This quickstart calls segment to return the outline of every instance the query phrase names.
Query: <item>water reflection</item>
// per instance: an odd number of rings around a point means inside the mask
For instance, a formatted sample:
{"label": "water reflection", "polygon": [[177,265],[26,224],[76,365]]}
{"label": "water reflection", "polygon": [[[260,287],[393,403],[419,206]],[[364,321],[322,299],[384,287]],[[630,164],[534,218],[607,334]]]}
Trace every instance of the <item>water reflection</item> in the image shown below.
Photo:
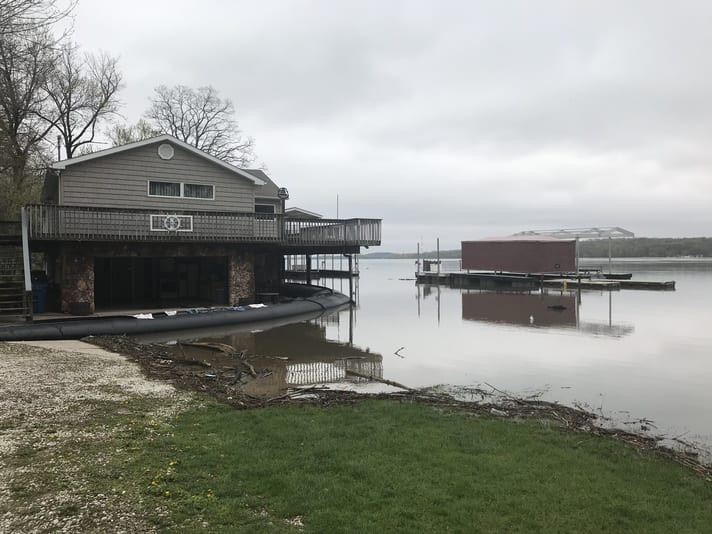
{"label": "water reflection", "polygon": [[[409,260],[363,260],[358,306],[327,315],[314,314],[259,327],[263,332],[250,332],[254,325],[240,331],[221,329],[208,332],[180,332],[181,339],[209,338],[227,341],[247,349],[258,371],[275,370],[270,377],[275,396],[283,393],[284,386],[330,381],[355,383],[351,377],[340,378],[351,368],[418,388],[442,384],[466,388],[488,383],[521,397],[533,391],[545,391],[544,400],[571,405],[580,405],[615,418],[619,423],[646,418],[654,422],[656,433],[712,445],[712,418],[708,415],[712,400],[712,335],[708,294],[712,294],[712,260],[693,265],[683,262],[624,265],[613,269],[633,272],[636,280],[677,280],[676,292],[634,291],[532,292],[511,297],[506,293],[412,285],[413,263]],[[341,280],[331,282],[336,290],[348,291],[348,284]],[[559,304],[566,308],[561,310],[547,308]]]}
{"label": "water reflection", "polygon": [[[613,323],[613,291],[608,291],[608,322],[582,320],[581,315],[582,300],[581,291],[554,291],[546,289],[539,291],[515,292],[445,288],[446,292],[461,292],[462,320],[479,322],[510,325],[533,328],[557,328],[577,330],[587,334],[619,337],[631,334],[636,330],[633,324]],[[441,287],[427,284],[417,284],[417,313],[420,318],[422,310],[421,301],[434,297],[437,307],[437,323],[441,322]]]}
{"label": "water reflection", "polygon": [[535,327],[570,327],[575,328],[577,324],[577,304],[575,295],[571,294],[552,295],[546,294],[475,292],[467,292],[462,294],[462,318],[466,320],[502,323]]}
{"label": "water reflection", "polygon": [[[349,371],[378,378],[383,378],[382,355],[365,350],[353,345],[354,307],[348,305],[339,309],[319,314],[309,314],[299,317],[266,323],[184,331],[140,336],[140,341],[170,343],[198,341],[228,345],[245,357],[258,372],[259,378],[243,385],[245,393],[259,395],[276,394],[287,387],[319,383],[360,382],[365,379],[349,375]],[[207,361],[216,365],[227,365],[224,354],[211,354],[208,348],[182,343],[179,349],[189,357]],[[331,329],[338,329],[345,325],[348,331],[348,342],[335,341],[326,334]]]}

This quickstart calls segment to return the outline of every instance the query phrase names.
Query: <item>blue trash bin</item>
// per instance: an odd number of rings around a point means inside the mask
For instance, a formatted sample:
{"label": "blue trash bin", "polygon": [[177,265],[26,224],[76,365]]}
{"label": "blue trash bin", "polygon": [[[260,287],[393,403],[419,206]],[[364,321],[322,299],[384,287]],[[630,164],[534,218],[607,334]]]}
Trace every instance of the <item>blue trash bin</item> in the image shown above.
{"label": "blue trash bin", "polygon": [[46,309],[48,282],[37,281],[32,283],[32,305],[33,313],[44,313]]}

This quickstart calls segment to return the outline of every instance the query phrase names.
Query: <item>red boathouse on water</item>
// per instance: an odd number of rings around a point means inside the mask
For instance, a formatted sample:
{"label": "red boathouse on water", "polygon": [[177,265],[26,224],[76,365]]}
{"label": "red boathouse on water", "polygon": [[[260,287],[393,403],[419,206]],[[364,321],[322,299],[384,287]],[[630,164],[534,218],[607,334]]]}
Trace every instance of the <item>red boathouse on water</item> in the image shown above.
{"label": "red boathouse on water", "polygon": [[485,239],[474,241],[462,241],[461,247],[462,257],[462,269],[467,270],[524,273],[567,273],[576,271],[576,239],[562,239],[546,236],[513,236],[509,237]]}

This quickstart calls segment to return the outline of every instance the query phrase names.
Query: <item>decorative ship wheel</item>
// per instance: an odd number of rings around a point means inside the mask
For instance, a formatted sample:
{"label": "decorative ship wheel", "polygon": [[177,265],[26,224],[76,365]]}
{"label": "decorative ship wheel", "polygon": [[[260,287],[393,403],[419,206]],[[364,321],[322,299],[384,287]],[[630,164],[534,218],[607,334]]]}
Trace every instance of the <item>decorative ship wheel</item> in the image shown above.
{"label": "decorative ship wheel", "polygon": [[164,228],[169,231],[176,231],[180,228],[181,224],[179,217],[174,215],[170,215],[165,217],[163,224]]}

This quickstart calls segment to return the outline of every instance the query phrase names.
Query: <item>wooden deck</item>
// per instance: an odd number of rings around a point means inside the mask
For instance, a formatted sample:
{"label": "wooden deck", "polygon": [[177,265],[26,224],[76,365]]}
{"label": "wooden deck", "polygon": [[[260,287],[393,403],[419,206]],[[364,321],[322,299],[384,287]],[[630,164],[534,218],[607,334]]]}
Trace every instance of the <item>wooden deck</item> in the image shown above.
{"label": "wooden deck", "polygon": [[346,247],[377,246],[381,241],[381,219],[293,219],[277,214],[262,214],[245,212],[127,209],[55,205],[31,205],[26,207],[28,216],[29,236],[31,240],[46,241],[112,241],[207,242],[273,244],[291,248],[342,246]]}

